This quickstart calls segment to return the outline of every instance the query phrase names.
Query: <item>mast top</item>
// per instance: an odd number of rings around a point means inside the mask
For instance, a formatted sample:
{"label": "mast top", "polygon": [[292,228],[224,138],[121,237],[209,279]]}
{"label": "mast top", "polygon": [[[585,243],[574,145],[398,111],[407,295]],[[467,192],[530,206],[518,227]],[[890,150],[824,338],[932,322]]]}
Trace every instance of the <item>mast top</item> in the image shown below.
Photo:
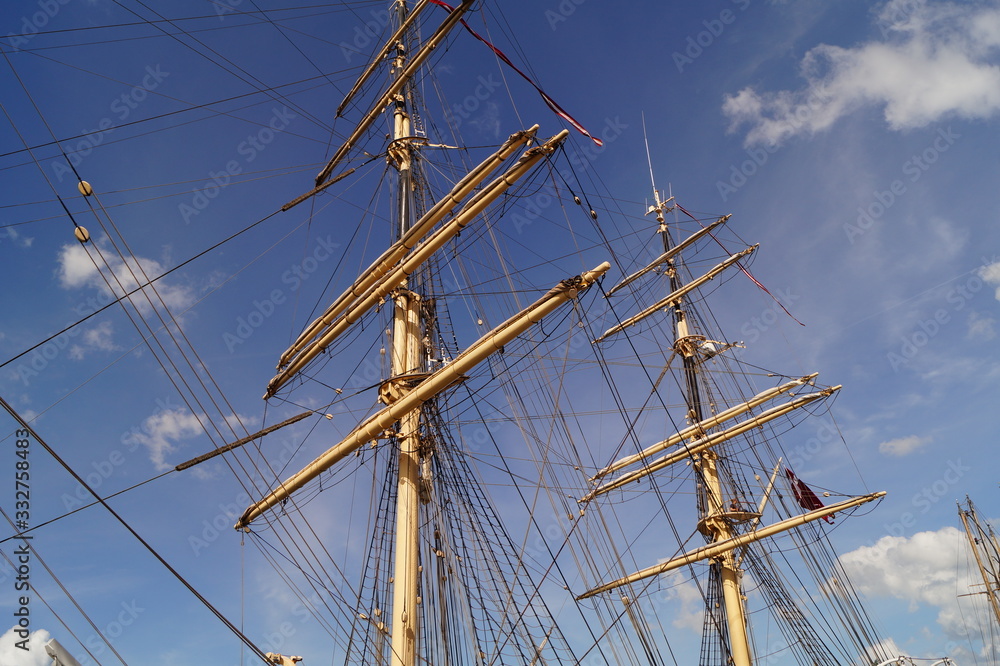
{"label": "mast top", "polygon": [[658,221],[661,225],[661,231],[663,230],[662,226],[664,222],[663,213],[672,211],[675,207],[671,207],[664,210],[664,206],[675,199],[671,193],[666,200],[660,201],[660,192],[656,187],[651,158],[651,154],[648,142],[648,138],[646,129],[644,111],[642,117],[643,135],[651,183],[655,204],[648,209],[647,214],[656,212]]}

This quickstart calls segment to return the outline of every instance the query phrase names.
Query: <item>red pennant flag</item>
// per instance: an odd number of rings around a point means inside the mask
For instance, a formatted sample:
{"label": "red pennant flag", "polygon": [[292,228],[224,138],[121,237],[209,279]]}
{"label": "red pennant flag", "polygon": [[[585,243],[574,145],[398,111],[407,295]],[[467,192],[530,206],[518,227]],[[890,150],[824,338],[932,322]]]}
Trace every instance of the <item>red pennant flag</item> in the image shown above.
{"label": "red pennant flag", "polygon": [[[803,481],[795,476],[791,469],[786,468],[786,474],[790,483],[796,500],[801,507],[809,511],[822,508],[824,505],[818,497]],[[822,517],[826,522],[832,524],[832,515]]]}
{"label": "red pennant flag", "polygon": [[[564,110],[529,77],[516,66],[505,54],[474,30],[462,18],[461,22],[468,32],[488,47],[502,60],[531,85],[539,93],[546,104],[551,110],[565,120],[582,134],[590,138],[598,146],[603,146],[603,141],[599,138],[592,135],[577,121]],[[442,7],[451,12],[453,8],[441,0],[429,0],[434,4]]]}

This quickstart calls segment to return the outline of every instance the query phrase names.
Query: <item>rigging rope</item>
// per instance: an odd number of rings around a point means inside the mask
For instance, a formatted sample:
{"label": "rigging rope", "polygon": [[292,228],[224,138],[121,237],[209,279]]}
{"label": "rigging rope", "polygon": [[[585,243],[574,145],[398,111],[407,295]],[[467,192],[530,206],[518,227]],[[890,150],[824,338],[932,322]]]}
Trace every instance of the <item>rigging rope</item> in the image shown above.
{"label": "rigging rope", "polygon": [[[471,35],[483,43],[489,48],[503,61],[530,84],[540,95],[547,106],[555,113],[562,118],[582,134],[588,137],[598,146],[603,146],[603,140],[588,133],[587,129],[568,113],[537,84],[514,64],[505,54],[470,27],[466,21],[462,18],[461,23]],[[450,14],[455,9],[441,0],[429,0],[434,4],[445,8]]]}
{"label": "rigging rope", "polygon": [[70,466],[66,463],[22,416],[0,396],[0,406],[16,421],[21,424],[62,468],[64,469],[116,519],[142,546],[210,611],[264,663],[270,663],[261,650],[252,642],[199,592],[175,569],[116,511]]}
{"label": "rigging rope", "polygon": [[[736,262],[740,269],[757,287],[769,295],[789,317],[804,327],[804,324],[792,315],[778,299],[761,283],[750,273],[748,269],[744,267],[742,262]],[[694,216],[685,209],[678,203],[674,203],[676,207],[687,215],[693,220],[698,221]],[[725,250],[724,246],[712,232],[708,234]]]}
{"label": "rigging rope", "polygon": [[[17,533],[12,538],[24,540],[24,545],[52,578],[63,593],[80,613],[99,637],[110,649],[116,657],[123,665],[127,666],[125,661],[107,638],[43,559],[35,546],[31,544],[30,537],[23,536],[30,530],[17,530],[14,522],[1,506],[0,513]],[[33,582],[26,576],[28,586],[32,593],[40,599],[69,633],[81,646],[88,655],[97,663],[96,659],[86,644],[77,637],[60,616],[49,604],[41,594]],[[0,553],[15,571],[17,568],[7,555],[2,550]]]}

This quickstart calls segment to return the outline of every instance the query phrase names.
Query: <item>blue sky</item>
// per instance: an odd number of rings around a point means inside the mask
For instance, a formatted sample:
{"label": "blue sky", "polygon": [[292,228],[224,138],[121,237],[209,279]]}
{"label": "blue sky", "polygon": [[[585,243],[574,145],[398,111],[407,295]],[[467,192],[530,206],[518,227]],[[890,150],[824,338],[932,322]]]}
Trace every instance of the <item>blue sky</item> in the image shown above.
{"label": "blue sky", "polygon": [[[682,3],[517,0],[473,14],[471,21],[606,145],[599,150],[576,133],[568,141],[584,191],[616,196],[619,208],[639,217],[650,193],[646,136],[656,179],[692,211],[733,214],[738,235],[761,246],[752,270],[794,316],[791,320],[763,294],[724,292],[724,324],[760,365],[793,374],[820,371],[823,381],[844,386],[833,407],[837,427],[851,448],[806,455],[801,477],[822,487],[889,491],[877,510],[836,528],[837,544],[885,632],[907,654],[989,664],[962,631],[983,620],[963,601],[968,574],[954,502],[969,494],[986,516],[997,515],[996,458],[1000,249],[996,179],[1000,101],[1000,3],[757,1]],[[300,9],[294,3],[257,3],[274,22],[257,20],[251,0],[157,3],[44,0],[8,3],[0,28],[7,57],[0,70],[4,118],[0,141],[4,179],[0,241],[3,279],[0,359],[6,361],[110,301],[54,192],[58,192],[127,290],[138,284],[128,269],[155,277],[260,219],[311,187],[313,175],[350,126],[333,113],[386,25],[382,2]],[[251,430],[292,415],[295,406],[259,400],[278,355],[346,275],[368,265],[362,257],[338,252],[340,246],[381,247],[384,237],[352,237],[355,227],[368,234],[370,191],[380,172],[371,169],[344,187],[342,203],[325,198],[270,219],[157,282],[162,305],[137,304],[141,316],[170,310],[189,341],[158,338],[194,351],[230,401],[218,411]],[[0,392],[97,491],[111,494],[145,481],[210,448],[199,409],[186,405],[125,313],[116,305],[0,369]],[[36,531],[36,549],[130,663],[175,664],[205,650],[211,663],[238,663],[238,649],[212,617],[106,513],[94,507]],[[240,617],[240,546],[230,528],[234,506],[245,507],[244,492],[221,463],[149,482],[116,499],[114,506],[235,623]],[[464,31],[434,55],[440,88],[421,87],[429,107],[441,98],[468,145],[486,147],[537,121],[546,137],[564,126],[529,86]],[[247,627],[259,639],[272,638],[290,615],[285,650],[324,658],[324,636],[249,549],[245,569]],[[78,485],[33,442],[31,520],[37,524],[81,505]],[[88,182],[129,246],[114,246],[89,209],[53,139]],[[84,640],[93,632],[37,562],[32,565],[40,591]],[[41,602],[32,601],[32,627],[79,647]],[[293,457],[288,472],[312,456],[295,448],[309,428],[269,443],[269,455]],[[0,645],[3,664],[42,665],[41,651],[13,652],[6,633]],[[0,564],[0,612],[11,619],[13,578]],[[14,421],[2,418],[7,466],[14,474]],[[346,552],[355,547],[332,514],[323,525]],[[693,611],[686,603],[670,611],[678,627],[689,626]],[[173,23],[135,24],[155,12]],[[557,241],[539,224],[537,245]],[[7,490],[0,507],[13,510],[13,490]]]}

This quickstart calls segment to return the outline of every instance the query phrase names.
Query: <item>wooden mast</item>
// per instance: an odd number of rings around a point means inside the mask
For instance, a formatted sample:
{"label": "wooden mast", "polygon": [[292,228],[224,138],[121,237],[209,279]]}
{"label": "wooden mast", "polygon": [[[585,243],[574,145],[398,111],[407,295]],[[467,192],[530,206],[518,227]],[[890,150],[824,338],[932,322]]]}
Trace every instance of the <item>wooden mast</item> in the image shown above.
{"label": "wooden mast", "polygon": [[[687,426],[671,436],[612,463],[595,474],[591,481],[597,484],[580,502],[585,504],[601,494],[623,486],[670,465],[687,461],[696,474],[699,515],[697,528],[709,543],[668,560],[590,589],[576,598],[584,599],[701,561],[711,561],[721,592],[721,608],[725,615],[728,666],[752,666],[754,662],[750,646],[741,564],[749,544],[883,497],[885,492],[870,493],[797,515],[764,527],[757,526],[778,469],[774,473],[757,512],[743,510],[731,496],[725,495],[721,456],[714,447],[741,434],[759,428],[771,420],[837,392],[839,385],[799,396],[733,424],[723,430],[713,430],[759,406],[795,389],[813,384],[816,374],[807,375],[762,392],[739,404],[706,417],[699,369],[703,361],[717,353],[704,336],[692,333],[686,295],[754,250],[755,246],[729,257],[703,276],[685,284],[680,275],[679,249],[708,233],[704,230],[674,246],[663,214],[674,209],[668,205],[672,197],[664,201],[654,185],[655,204],[647,211],[656,215],[664,252],[646,267],[625,279],[615,290],[660,266],[669,280],[669,295],[605,332],[596,343],[655,313],[668,308],[674,319],[674,352],[682,358]],[[640,463],[642,467],[606,480],[609,474]],[[750,522],[750,529],[738,530],[735,524]],[[713,224],[722,224],[728,217],[722,217]],[[651,457],[672,448],[658,459]]]}
{"label": "wooden mast", "polygon": [[383,392],[392,390],[397,386],[402,386],[396,398],[386,396],[392,403],[357,425],[344,439],[330,448],[298,472],[281,483],[264,497],[248,507],[235,524],[235,529],[248,529],[250,524],[268,510],[283,503],[295,492],[364,445],[384,436],[410,412],[448,388],[464,380],[466,373],[554,311],[562,304],[577,297],[580,292],[588,288],[610,268],[610,264],[606,262],[580,275],[563,280],[535,302],[492,329],[453,359],[425,377],[417,376],[391,378],[382,384]]}
{"label": "wooden mast", "polygon": [[[959,514],[969,541],[969,546],[973,553],[985,587],[984,591],[999,626],[1000,626],[1000,600],[998,596],[1000,592],[1000,576],[998,570],[998,563],[985,552],[982,541],[989,540],[994,552],[1000,552],[1000,548],[991,529],[987,535],[979,521],[977,513],[971,500],[967,495],[966,499],[967,509],[963,508],[959,503]],[[973,524],[978,535],[973,534]],[[984,553],[986,556],[986,564],[983,560]]]}
{"label": "wooden mast", "polygon": [[[421,451],[420,423],[423,411],[420,405],[400,418],[397,437],[398,453],[396,525],[392,612],[390,628],[391,644],[390,666],[414,666],[416,661],[417,605],[419,578],[419,466]],[[394,298],[394,324],[392,329],[390,377],[384,384],[380,396],[389,405],[409,391],[407,381],[398,379],[422,371],[420,298],[405,280],[396,291]],[[397,170],[397,193],[398,237],[404,237],[414,220],[413,162],[415,157],[408,100],[411,86],[404,85],[394,94],[393,111],[393,140],[389,150],[389,160]],[[392,68],[397,78],[402,78],[407,54],[406,36],[402,33],[397,43]],[[407,13],[406,0],[397,0],[396,17],[401,28],[406,25]]]}
{"label": "wooden mast", "polygon": [[[392,300],[393,314],[389,345],[389,376],[381,384],[378,399],[387,406],[355,428],[350,435],[246,510],[235,527],[249,530],[249,523],[366,442],[389,435],[397,447],[396,506],[392,586],[392,608],[386,633],[390,642],[389,666],[416,666],[418,659],[418,637],[420,630],[420,509],[422,492],[432,492],[428,461],[433,454],[433,438],[421,437],[425,419],[424,403],[465,378],[463,374],[598,279],[610,267],[606,262],[582,275],[564,280],[533,304],[498,326],[445,366],[429,368],[424,343],[427,311],[415,271],[436,250],[567,138],[565,130],[525,153],[518,162],[471,199],[439,231],[430,229],[465,198],[495,168],[533,138],[537,125],[510,138],[499,150],[464,180],[441,202],[420,218],[415,199],[419,140],[415,140],[411,113],[412,85],[408,82],[414,70],[472,3],[464,0],[414,57],[409,57],[405,26],[412,21],[405,0],[394,0],[394,14],[400,28],[395,33],[396,44],[390,50],[393,81],[375,110],[391,111],[393,131],[386,158],[397,173],[394,222],[397,242],[368,275],[355,283],[354,287],[300,337],[278,365],[281,371],[268,387],[267,398],[329,343],[343,328],[384,297]],[[316,181],[319,186],[353,142],[353,135]]]}
{"label": "wooden mast", "polygon": [[[733,550],[728,550],[715,557],[721,580],[732,662],[733,666],[751,666],[752,662],[741,581],[742,572],[736,564]],[[708,449],[696,455],[694,465],[702,486],[702,515],[698,528],[713,543],[725,542],[735,536],[730,524],[723,516],[726,511],[717,465],[718,455],[714,450]],[[671,302],[675,323],[675,350],[682,356],[687,397],[688,416],[691,422],[699,422],[704,419],[698,373],[697,344],[690,334],[683,296]],[[664,218],[664,212],[671,210],[661,198],[654,186],[655,207],[649,212],[655,212],[665,253],[671,249],[670,233]],[[673,256],[665,262],[672,292],[678,293],[683,287]]]}

